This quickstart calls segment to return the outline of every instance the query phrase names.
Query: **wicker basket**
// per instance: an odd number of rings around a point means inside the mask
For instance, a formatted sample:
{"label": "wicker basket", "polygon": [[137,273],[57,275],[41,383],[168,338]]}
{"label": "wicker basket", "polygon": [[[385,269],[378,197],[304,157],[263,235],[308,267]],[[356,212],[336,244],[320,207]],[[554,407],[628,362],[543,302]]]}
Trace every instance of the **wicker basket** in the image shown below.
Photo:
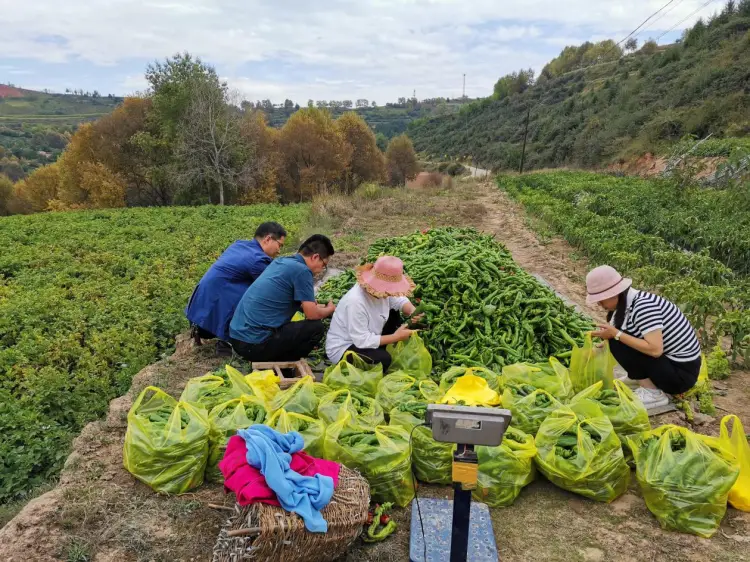
{"label": "wicker basket", "polygon": [[[258,503],[245,507],[235,506],[235,512],[222,528],[214,548],[212,562],[237,562],[249,560],[268,562],[330,562],[342,556],[359,535],[367,518],[370,495],[369,485],[361,475],[341,465],[338,484],[331,501],[321,513],[328,522],[328,533],[313,533],[306,531],[302,518],[279,507]],[[246,533],[242,536],[231,536],[233,531]]]}

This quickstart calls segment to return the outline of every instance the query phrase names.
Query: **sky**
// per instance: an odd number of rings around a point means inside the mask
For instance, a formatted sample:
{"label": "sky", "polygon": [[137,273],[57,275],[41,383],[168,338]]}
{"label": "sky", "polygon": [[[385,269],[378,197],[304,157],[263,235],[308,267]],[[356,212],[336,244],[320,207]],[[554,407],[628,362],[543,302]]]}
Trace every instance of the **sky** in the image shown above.
{"label": "sky", "polygon": [[[415,94],[419,99],[461,96],[464,73],[468,97],[488,96],[497,77],[524,67],[538,71],[565,46],[611,38],[621,39],[670,0],[162,0],[0,0],[0,82],[26,88],[62,92],[67,88],[126,95],[147,90],[143,72],[149,63],[186,50],[212,66],[243,99],[283,102],[287,97],[303,106],[309,100],[367,99],[381,104]],[[718,0],[691,16],[706,0],[674,0],[635,35],[640,43],[657,37],[685,18],[690,17],[658,42],[671,43],[700,16],[706,17],[722,7]]]}

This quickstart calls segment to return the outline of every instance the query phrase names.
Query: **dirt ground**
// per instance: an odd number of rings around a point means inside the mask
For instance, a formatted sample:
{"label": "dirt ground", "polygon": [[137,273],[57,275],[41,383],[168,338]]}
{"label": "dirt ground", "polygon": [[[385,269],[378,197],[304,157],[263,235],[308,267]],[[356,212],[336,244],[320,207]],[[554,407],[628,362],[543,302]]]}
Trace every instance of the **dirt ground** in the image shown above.
{"label": "dirt ground", "polygon": [[[128,395],[112,401],[107,419],[88,425],[77,439],[57,487],[29,503],[18,516],[0,530],[0,560],[9,562],[46,561],[208,561],[225,514],[207,507],[207,503],[233,503],[219,485],[204,485],[193,493],[177,497],[157,495],[129,475],[122,466],[122,450],[128,409],[141,389],[153,384],[177,396],[188,379],[219,367],[225,360],[215,357],[211,344],[196,348],[182,335],[174,355],[139,372]],[[611,504],[600,504],[564,491],[541,478],[525,489],[512,507],[491,510],[500,559],[504,561],[727,561],[750,560],[750,514],[729,509],[719,532],[711,540],[662,530],[646,507],[633,477],[629,492]],[[422,188],[387,190],[366,199],[330,196],[315,203],[310,230],[330,233],[338,250],[332,265],[346,268],[358,262],[371,241],[378,237],[443,225],[470,225],[495,234],[523,268],[542,277],[568,299],[596,318],[600,312],[586,306],[583,281],[588,265],[572,248],[543,229],[491,184],[464,179],[452,189]],[[342,562],[408,560],[410,509],[395,512],[398,531],[386,541],[372,546],[357,542]],[[724,412],[737,413],[750,429],[750,372],[735,371],[725,382],[715,384],[717,406]],[[420,497],[451,497],[448,487],[420,486]],[[695,430],[715,435],[719,423],[715,420],[705,420]],[[686,423],[682,414],[671,414],[654,421],[655,426],[664,423]]]}

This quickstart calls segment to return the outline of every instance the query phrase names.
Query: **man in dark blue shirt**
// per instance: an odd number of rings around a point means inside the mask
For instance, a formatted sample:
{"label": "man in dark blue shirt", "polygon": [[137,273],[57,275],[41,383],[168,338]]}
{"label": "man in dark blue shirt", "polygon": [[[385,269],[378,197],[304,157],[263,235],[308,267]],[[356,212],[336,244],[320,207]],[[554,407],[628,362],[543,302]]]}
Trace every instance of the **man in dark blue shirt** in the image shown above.
{"label": "man in dark blue shirt", "polygon": [[[249,361],[295,361],[306,356],[323,340],[324,328],[321,320],[332,315],[336,307],[330,302],[326,305],[319,305],[315,300],[313,276],[324,271],[334,251],[331,241],[323,235],[314,235],[303,243],[296,255],[276,259],[246,291],[236,309],[230,325],[230,342],[234,350]],[[300,310],[304,313],[306,320],[298,322],[291,321],[294,314]]]}
{"label": "man in dark blue shirt", "polygon": [[253,240],[239,240],[230,245],[205,274],[194,291],[185,312],[194,329],[194,335],[206,339],[217,338],[226,342],[229,338],[229,324],[235,309],[246,290],[262,273],[283,248],[287,232],[281,225],[275,222],[265,222],[258,227]]}

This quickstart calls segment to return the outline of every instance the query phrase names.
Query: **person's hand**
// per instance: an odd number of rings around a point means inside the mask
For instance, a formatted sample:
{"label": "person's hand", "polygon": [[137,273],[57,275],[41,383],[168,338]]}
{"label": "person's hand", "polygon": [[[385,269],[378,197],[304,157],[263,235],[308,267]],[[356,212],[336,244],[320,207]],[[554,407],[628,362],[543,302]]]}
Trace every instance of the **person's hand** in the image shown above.
{"label": "person's hand", "polygon": [[410,319],[411,323],[416,324],[420,323],[424,318],[425,316],[424,312],[410,317]]}
{"label": "person's hand", "polygon": [[332,302],[334,301],[329,301],[325,307],[326,311],[328,311],[332,315],[336,308],[336,305]]}
{"label": "person's hand", "polygon": [[613,339],[616,335],[618,331],[615,327],[609,324],[597,324],[597,330],[591,332],[592,337],[597,337],[606,340]]}
{"label": "person's hand", "polygon": [[409,339],[410,336],[418,330],[413,330],[408,328],[407,324],[404,324],[398,328],[394,334],[396,341],[403,341]]}

